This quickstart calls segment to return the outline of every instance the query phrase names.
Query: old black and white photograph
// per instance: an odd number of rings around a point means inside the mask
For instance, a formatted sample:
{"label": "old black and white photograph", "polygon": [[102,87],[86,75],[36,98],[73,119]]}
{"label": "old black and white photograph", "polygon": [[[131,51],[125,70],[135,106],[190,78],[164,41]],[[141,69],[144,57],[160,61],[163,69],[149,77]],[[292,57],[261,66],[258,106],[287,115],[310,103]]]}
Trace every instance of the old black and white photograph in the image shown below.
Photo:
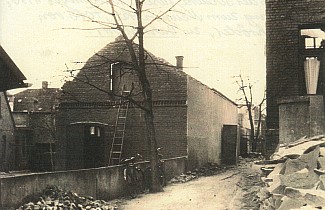
{"label": "old black and white photograph", "polygon": [[325,209],[325,0],[304,0],[290,1],[268,0],[0,0],[0,210],[189,210],[193,209],[226,210],[256,210]]}

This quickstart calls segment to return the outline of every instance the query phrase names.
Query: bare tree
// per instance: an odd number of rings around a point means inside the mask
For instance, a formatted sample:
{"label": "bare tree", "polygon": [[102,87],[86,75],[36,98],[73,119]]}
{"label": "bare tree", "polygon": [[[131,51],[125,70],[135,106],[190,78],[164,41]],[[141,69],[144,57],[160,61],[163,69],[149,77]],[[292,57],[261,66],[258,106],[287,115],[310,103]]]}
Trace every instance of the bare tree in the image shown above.
{"label": "bare tree", "polygon": [[253,90],[252,92],[253,85],[252,83],[248,81],[245,82],[242,76],[243,75],[237,75],[239,76],[235,76],[239,79],[235,81],[239,87],[239,91],[242,92],[243,98],[239,99],[244,101],[244,103],[247,108],[249,120],[250,128],[250,136],[249,138],[252,143],[252,151],[256,153],[257,147],[257,142],[260,135],[260,131],[262,118],[262,111],[263,111],[262,107],[266,99],[265,94],[265,90],[263,97],[261,101],[258,105],[259,110],[259,114],[258,125],[255,133],[254,119],[253,112],[254,107],[253,100]]}
{"label": "bare tree", "polygon": [[37,135],[41,136],[42,140],[46,140],[45,141],[48,145],[49,146],[48,151],[40,151],[42,152],[38,155],[45,155],[49,155],[49,158],[51,169],[49,170],[54,171],[54,158],[53,156],[55,153],[53,146],[57,141],[56,128],[55,123],[56,111],[54,107],[52,108],[51,106],[51,110],[35,117],[33,127],[34,127],[34,131]]}
{"label": "bare tree", "polygon": [[50,115],[44,116],[44,117],[41,122],[42,124],[43,125],[39,128],[43,129],[43,131],[48,132],[50,137],[49,144],[49,151],[45,153],[48,154],[49,154],[50,157],[51,171],[54,171],[54,160],[53,156],[54,152],[53,148],[53,144],[56,140],[56,129],[54,123],[55,115],[52,113],[48,114]]}
{"label": "bare tree", "polygon": [[262,114],[265,109],[265,106],[263,109],[263,106],[266,100],[266,91],[264,91],[263,97],[261,101],[258,105],[257,108],[258,106],[258,122],[257,126],[256,131],[255,139],[258,139],[260,136],[261,127],[262,119]]}
{"label": "bare tree", "polygon": [[[121,0],[86,0],[93,7],[109,17],[109,21],[97,20],[92,17],[80,14],[75,14],[83,17],[91,22],[99,25],[99,27],[85,29],[77,28],[70,28],[70,29],[93,30],[117,30],[122,36],[127,48],[131,60],[129,63],[125,62],[120,63],[124,65],[137,77],[140,88],[137,92],[136,88],[132,88],[129,94],[125,95],[111,92],[108,92],[93,84],[88,79],[81,81],[95,88],[106,93],[125,99],[133,103],[144,111],[146,132],[146,140],[148,144],[151,168],[151,192],[155,192],[162,191],[162,187],[160,184],[158,174],[158,163],[157,144],[154,121],[152,90],[147,75],[146,66],[151,65],[157,65],[152,58],[153,63],[146,62],[151,55],[144,50],[144,35],[149,32],[158,29],[152,28],[157,21],[161,21],[169,26],[173,26],[169,22],[164,20],[163,18],[167,13],[172,12],[174,8],[181,0],[177,0],[171,6],[164,10],[156,12],[149,8],[148,9],[144,9],[145,0],[131,0],[127,1]],[[122,12],[134,15],[135,22],[131,24],[124,23],[121,14]],[[140,103],[132,98],[134,96],[138,96],[142,95],[142,102]],[[117,62],[108,59],[109,63]],[[144,14],[148,15],[145,19],[143,16]],[[138,43],[135,45],[135,40]]]}

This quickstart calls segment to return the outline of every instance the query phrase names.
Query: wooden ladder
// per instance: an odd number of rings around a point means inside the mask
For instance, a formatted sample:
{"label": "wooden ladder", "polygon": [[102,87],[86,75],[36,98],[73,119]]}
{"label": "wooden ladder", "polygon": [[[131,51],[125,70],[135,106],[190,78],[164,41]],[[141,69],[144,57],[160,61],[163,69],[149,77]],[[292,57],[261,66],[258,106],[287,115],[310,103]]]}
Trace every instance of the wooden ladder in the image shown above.
{"label": "wooden ladder", "polygon": [[[128,112],[129,105],[129,101],[122,97],[121,98],[120,103],[118,108],[116,121],[115,126],[114,133],[111,150],[110,152],[109,165],[116,165],[120,164],[123,146],[125,130],[125,126]],[[130,91],[123,91],[121,96],[125,96],[129,95]]]}

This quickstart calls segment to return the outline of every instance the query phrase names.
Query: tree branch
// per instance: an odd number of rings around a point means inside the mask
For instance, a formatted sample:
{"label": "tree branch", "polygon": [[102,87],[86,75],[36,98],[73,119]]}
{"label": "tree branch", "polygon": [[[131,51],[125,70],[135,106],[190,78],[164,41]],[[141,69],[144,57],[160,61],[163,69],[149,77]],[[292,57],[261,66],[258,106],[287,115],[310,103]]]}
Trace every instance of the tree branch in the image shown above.
{"label": "tree branch", "polygon": [[159,15],[158,15],[144,26],[143,29],[147,28],[147,27],[157,20],[162,18],[162,17],[173,9],[181,0],[179,0],[174,4],[167,10]]}
{"label": "tree branch", "polygon": [[90,0],[87,0],[88,3],[92,5],[92,6],[105,13],[109,15],[114,15],[114,13],[111,13],[103,9],[97,5],[93,4]]}

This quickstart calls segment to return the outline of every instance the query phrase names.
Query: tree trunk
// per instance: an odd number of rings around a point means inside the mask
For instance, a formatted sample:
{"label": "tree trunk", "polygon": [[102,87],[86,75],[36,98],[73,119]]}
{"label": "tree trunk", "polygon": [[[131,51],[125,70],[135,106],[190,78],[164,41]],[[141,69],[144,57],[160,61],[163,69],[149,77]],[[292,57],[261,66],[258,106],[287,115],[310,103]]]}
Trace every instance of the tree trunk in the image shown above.
{"label": "tree trunk", "polygon": [[250,104],[248,107],[247,105],[249,115],[250,127],[251,128],[250,135],[250,140],[252,143],[252,151],[255,152],[256,152],[257,145],[255,137],[255,134],[254,123],[252,115],[252,108]]}
{"label": "tree trunk", "polygon": [[158,161],[157,146],[157,142],[155,136],[155,129],[153,120],[154,118],[153,114],[149,112],[145,112],[146,126],[147,136],[148,148],[150,152],[150,165],[152,170],[151,171],[151,178],[150,183],[151,181],[151,187],[150,192],[159,192],[163,190],[161,185],[160,184],[159,180],[158,167]]}
{"label": "tree trunk", "polygon": [[144,101],[145,115],[147,138],[148,145],[150,158],[151,172],[151,186],[150,192],[157,192],[162,191],[162,186],[160,185],[158,173],[158,163],[157,144],[155,132],[153,108],[152,105],[152,91],[146,74],[145,59],[144,52],[145,54],[144,45],[144,34],[142,22],[142,4],[140,0],[137,0],[136,2],[138,22],[138,29],[139,51],[139,71],[138,75],[142,88]]}

